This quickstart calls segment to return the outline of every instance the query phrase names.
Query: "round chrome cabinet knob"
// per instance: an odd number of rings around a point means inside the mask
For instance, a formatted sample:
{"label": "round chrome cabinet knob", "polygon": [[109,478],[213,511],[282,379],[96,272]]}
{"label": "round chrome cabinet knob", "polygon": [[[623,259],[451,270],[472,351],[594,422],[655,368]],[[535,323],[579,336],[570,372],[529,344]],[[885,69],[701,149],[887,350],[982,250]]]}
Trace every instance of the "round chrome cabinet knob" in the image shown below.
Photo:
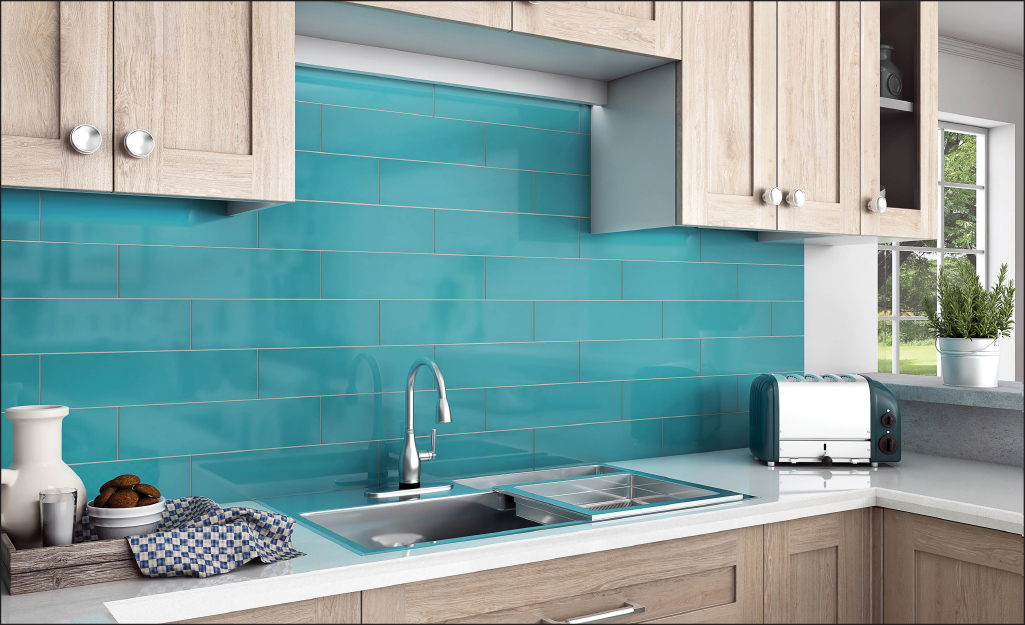
{"label": "round chrome cabinet knob", "polygon": [[136,129],[127,133],[124,138],[124,148],[129,155],[135,158],[144,158],[150,155],[153,151],[155,143],[151,133],[141,129]]}
{"label": "round chrome cabinet knob", "polygon": [[805,194],[802,189],[795,189],[788,194],[786,198],[787,203],[791,206],[799,208],[805,204],[806,198]]}
{"label": "round chrome cabinet knob", "polygon": [[880,196],[875,198],[868,201],[867,206],[868,210],[882,214],[886,211],[888,206],[885,196]]}
{"label": "round chrome cabinet knob", "polygon": [[91,125],[87,124],[82,124],[75,127],[71,132],[69,137],[72,148],[79,153],[88,155],[97,151],[102,143],[102,137],[98,129]]}
{"label": "round chrome cabinet knob", "polygon": [[783,195],[781,190],[777,187],[772,187],[772,188],[765,190],[762,195],[763,202],[772,205],[777,206],[783,201]]}

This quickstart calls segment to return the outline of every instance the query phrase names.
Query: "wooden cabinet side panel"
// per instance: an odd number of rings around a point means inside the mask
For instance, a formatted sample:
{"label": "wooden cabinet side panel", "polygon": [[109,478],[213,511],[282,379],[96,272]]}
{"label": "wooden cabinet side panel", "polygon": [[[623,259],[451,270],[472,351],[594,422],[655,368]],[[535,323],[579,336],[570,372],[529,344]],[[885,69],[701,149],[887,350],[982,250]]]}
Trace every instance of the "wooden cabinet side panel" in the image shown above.
{"label": "wooden cabinet side panel", "polygon": [[512,2],[507,0],[484,2],[454,1],[358,1],[353,3],[367,6],[439,19],[472,24],[510,31],[512,27]]}
{"label": "wooden cabinet side panel", "polygon": [[938,228],[938,216],[940,211],[938,181],[939,144],[938,125],[938,1],[924,1],[919,4],[919,45],[916,51],[918,67],[918,100],[915,104],[915,113],[918,124],[919,150],[918,154],[919,190],[918,206],[921,217],[917,236],[923,239],[933,238]]}
{"label": "wooden cabinet side panel", "polygon": [[294,42],[295,22],[295,2],[258,1],[253,3],[253,46],[252,50],[253,82],[252,87],[253,169],[252,200],[291,202],[295,200],[295,56]]}
{"label": "wooden cabinet side panel", "polygon": [[233,624],[286,623],[290,624],[321,623],[356,624],[361,623],[361,594],[357,592],[252,609],[206,617],[177,621],[175,623],[202,624]]}

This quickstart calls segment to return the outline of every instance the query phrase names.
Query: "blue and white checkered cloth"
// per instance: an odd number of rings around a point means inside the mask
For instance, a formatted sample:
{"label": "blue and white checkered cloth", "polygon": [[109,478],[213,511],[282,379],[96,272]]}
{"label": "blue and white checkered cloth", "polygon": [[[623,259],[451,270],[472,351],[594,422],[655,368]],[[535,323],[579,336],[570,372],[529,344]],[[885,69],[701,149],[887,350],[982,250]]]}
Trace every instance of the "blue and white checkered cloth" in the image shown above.
{"label": "blue and white checkered cloth", "polygon": [[[155,533],[127,538],[142,574],[151,577],[206,577],[231,571],[255,558],[267,564],[306,555],[292,548],[291,539],[295,521],[287,516],[244,507],[223,508],[206,497],[185,497],[166,501],[162,519]],[[85,513],[76,530],[75,542],[99,540]]]}

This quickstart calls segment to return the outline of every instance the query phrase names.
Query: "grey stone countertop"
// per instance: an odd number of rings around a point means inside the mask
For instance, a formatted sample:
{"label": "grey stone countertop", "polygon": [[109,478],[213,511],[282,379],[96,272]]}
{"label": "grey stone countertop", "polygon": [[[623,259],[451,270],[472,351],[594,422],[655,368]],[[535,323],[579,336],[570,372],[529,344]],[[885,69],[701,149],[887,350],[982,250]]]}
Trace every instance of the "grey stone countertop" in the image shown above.
{"label": "grey stone countertop", "polygon": [[964,406],[1022,411],[1025,407],[1023,399],[1023,386],[1022,382],[1000,381],[997,388],[974,388],[945,386],[940,377],[884,373],[867,373],[863,375],[886,385],[900,401],[914,401]]}

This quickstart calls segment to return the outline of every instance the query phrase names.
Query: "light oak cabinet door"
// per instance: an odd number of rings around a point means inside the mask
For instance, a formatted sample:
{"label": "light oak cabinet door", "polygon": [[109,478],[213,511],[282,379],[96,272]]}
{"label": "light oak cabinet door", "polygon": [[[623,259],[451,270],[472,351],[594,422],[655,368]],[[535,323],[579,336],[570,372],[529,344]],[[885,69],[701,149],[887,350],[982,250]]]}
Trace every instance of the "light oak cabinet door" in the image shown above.
{"label": "light oak cabinet door", "polygon": [[[280,202],[294,201],[294,2],[114,2],[114,127],[117,144],[114,154],[114,190],[123,193],[172,195]],[[138,128],[151,133],[155,143],[151,155],[134,159],[121,143],[126,134]]]}
{"label": "light oak cabinet door", "polygon": [[765,623],[871,623],[871,508],[852,511],[812,517],[764,526],[765,556],[764,617]]}
{"label": "light oak cabinet door", "polygon": [[320,623],[357,624],[361,622],[360,608],[361,604],[361,595],[357,592],[341,595],[337,595],[228,613],[207,617],[178,621],[174,623],[191,624],[253,624],[268,623],[291,624]]}
{"label": "light oak cabinet door", "polygon": [[776,230],[777,209],[775,205],[762,201],[762,193],[776,185],[776,2],[684,2],[683,7],[684,47],[678,82],[680,134],[679,154],[680,182],[677,224]]}
{"label": "light oak cabinet door", "polygon": [[785,196],[798,189],[803,190],[806,200],[801,208],[783,201],[778,210],[778,229],[784,231],[860,234],[860,124],[861,54],[860,5],[853,2],[812,2],[777,2],[777,121],[777,154],[779,186]]}
{"label": "light oak cabinet door", "polygon": [[516,0],[512,4],[512,30],[544,37],[652,56],[674,59],[681,59],[681,1],[608,2],[604,1],[549,1],[534,3]]}
{"label": "light oak cabinet door", "polygon": [[472,24],[505,30],[512,29],[512,2],[508,0],[489,2],[455,1],[360,1],[351,3],[439,19]]}
{"label": "light oak cabinet door", "polygon": [[762,527],[754,527],[689,538],[607,551],[367,591],[362,592],[363,623],[461,622],[474,623],[535,623],[545,619],[562,620],[616,610],[629,603],[644,606],[645,611],[620,617],[615,622],[697,623],[706,622],[761,622],[762,560]]}
{"label": "light oak cabinet door", "polygon": [[[110,57],[112,42],[112,6],[110,2],[5,2],[2,6],[2,145],[0,157],[0,181],[3,185],[111,192],[113,187],[112,166],[112,67]],[[80,124],[92,124],[99,132],[103,142],[92,154],[80,154],[71,147],[68,135]]]}
{"label": "light oak cabinet door", "polygon": [[1023,536],[892,510],[885,510],[883,518],[883,618],[886,623],[1021,623],[1025,617],[1023,586]]}

